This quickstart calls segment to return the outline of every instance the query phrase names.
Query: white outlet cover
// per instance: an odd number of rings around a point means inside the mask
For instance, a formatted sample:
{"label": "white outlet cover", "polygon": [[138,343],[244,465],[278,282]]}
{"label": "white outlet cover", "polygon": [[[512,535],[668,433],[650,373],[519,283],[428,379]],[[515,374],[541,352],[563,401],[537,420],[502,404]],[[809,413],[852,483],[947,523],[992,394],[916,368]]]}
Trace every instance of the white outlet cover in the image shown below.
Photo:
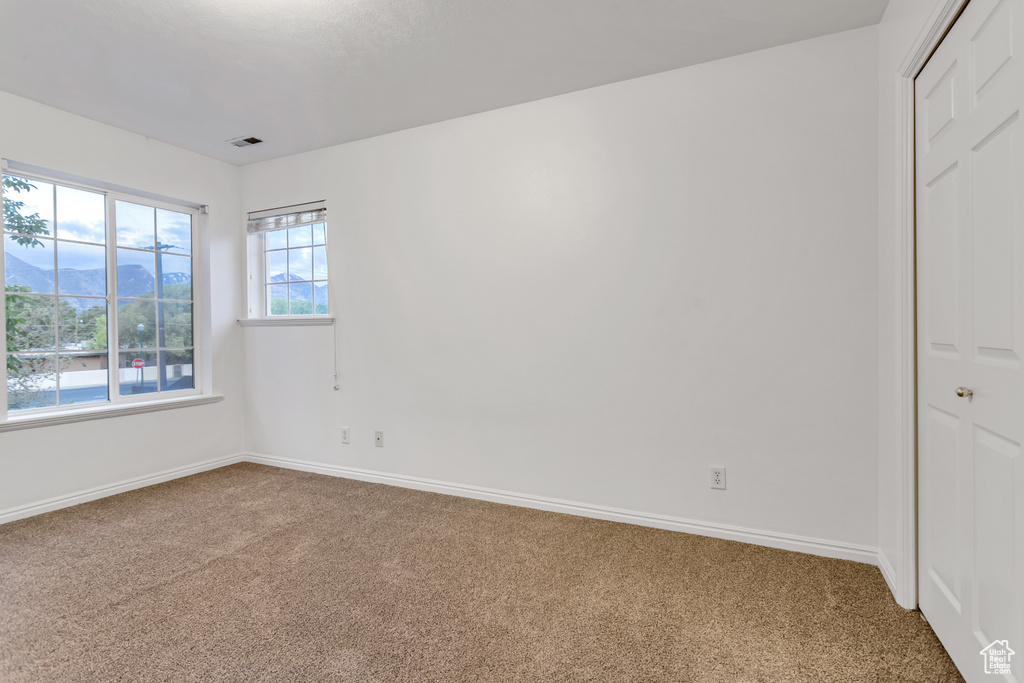
{"label": "white outlet cover", "polygon": [[710,466],[710,476],[711,488],[713,489],[726,490],[726,468],[723,466]]}
{"label": "white outlet cover", "polygon": [[341,427],[341,433],[342,435],[341,440],[343,444],[350,444],[350,431],[348,427]]}

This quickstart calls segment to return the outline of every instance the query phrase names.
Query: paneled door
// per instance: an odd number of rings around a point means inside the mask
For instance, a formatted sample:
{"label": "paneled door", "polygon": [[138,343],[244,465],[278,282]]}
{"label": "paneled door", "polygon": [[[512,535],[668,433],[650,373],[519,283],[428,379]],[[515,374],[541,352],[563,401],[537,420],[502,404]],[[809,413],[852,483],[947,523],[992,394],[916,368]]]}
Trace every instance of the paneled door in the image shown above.
{"label": "paneled door", "polygon": [[[916,80],[917,286],[918,290],[919,592],[921,609],[967,681],[1024,681],[1024,464],[1020,448],[1024,440],[1024,150],[1024,67],[1024,0],[972,0]],[[1002,648],[1010,648],[1011,673],[991,675]]]}

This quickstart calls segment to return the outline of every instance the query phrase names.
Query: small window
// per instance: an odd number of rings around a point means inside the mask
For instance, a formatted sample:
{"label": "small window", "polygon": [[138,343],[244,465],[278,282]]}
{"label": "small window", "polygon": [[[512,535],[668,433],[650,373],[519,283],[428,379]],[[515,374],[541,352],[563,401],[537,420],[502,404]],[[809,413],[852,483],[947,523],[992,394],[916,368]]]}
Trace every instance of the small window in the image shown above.
{"label": "small window", "polygon": [[253,238],[261,241],[263,315],[267,317],[282,316],[329,316],[328,261],[328,249],[326,231],[326,209],[320,204],[295,207],[288,213],[278,213],[278,209],[250,214],[248,229]]}
{"label": "small window", "polygon": [[193,269],[196,210],[88,187],[28,176],[4,174],[3,179],[5,307],[6,405],[7,411],[40,411],[74,405],[131,402],[143,395],[196,393]]}

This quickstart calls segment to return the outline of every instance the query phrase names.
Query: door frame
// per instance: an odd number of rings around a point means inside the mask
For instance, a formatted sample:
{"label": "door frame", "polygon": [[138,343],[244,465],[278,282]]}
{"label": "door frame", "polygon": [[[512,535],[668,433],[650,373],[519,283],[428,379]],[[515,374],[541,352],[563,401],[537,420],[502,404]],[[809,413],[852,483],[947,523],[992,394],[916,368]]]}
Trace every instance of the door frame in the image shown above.
{"label": "door frame", "polygon": [[969,0],[940,0],[901,63],[896,75],[898,123],[897,133],[900,161],[897,183],[896,250],[895,286],[898,320],[895,351],[896,365],[894,379],[899,388],[900,465],[901,555],[898,560],[901,571],[895,573],[880,554],[881,569],[899,605],[911,610],[918,606],[917,391],[916,325],[917,321],[916,299],[915,112],[915,79]]}

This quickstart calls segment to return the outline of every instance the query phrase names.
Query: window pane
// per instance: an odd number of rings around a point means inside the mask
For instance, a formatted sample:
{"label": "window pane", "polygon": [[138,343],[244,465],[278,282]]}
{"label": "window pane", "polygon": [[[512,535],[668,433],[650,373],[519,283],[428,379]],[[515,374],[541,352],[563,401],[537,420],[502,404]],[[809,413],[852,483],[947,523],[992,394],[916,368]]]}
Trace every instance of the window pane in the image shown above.
{"label": "window pane", "polygon": [[325,227],[325,223],[317,223],[312,226],[313,234],[313,244],[318,245],[326,244]]}
{"label": "window pane", "polygon": [[312,313],[312,283],[303,283],[299,284],[289,284],[290,295],[289,308],[289,314],[294,315],[306,315]]}
{"label": "window pane", "polygon": [[328,314],[328,287],[326,282],[314,283],[314,314],[324,315]]}
{"label": "window pane", "polygon": [[191,255],[191,221],[192,217],[190,214],[161,209],[157,209],[156,213],[158,250],[178,254]]}
{"label": "window pane", "polygon": [[106,264],[105,247],[57,241],[57,261],[58,271],[57,275],[58,293],[70,295],[106,296]]}
{"label": "window pane", "polygon": [[314,279],[322,280],[328,278],[327,257],[326,247],[321,246],[314,248],[313,263],[313,267]]}
{"label": "window pane", "polygon": [[161,275],[158,290],[158,298],[189,300],[192,296],[191,284],[192,276],[192,258],[185,256],[174,256],[158,252],[156,256],[158,271]]}
{"label": "window pane", "polygon": [[192,303],[159,303],[161,333],[160,346],[173,348],[192,347]]}
{"label": "window pane", "polygon": [[266,250],[279,249],[283,249],[287,247],[287,230],[278,230],[265,233],[264,237]]}
{"label": "window pane", "polygon": [[117,246],[134,247],[151,250],[155,249],[155,208],[121,201],[115,201]]}
{"label": "window pane", "polygon": [[267,267],[267,283],[283,282],[287,281],[287,269],[288,251],[275,251],[266,253]]}
{"label": "window pane", "polygon": [[155,287],[155,255],[151,252],[144,252],[126,249],[117,249],[117,290],[118,297],[131,298],[155,298]]}
{"label": "window pane", "polygon": [[54,269],[54,242],[49,239],[33,239],[34,246],[25,246],[17,243],[11,236],[5,244],[5,283],[9,286],[15,285],[26,289],[22,290],[43,293],[53,293]]}
{"label": "window pane", "polygon": [[107,369],[108,359],[105,349],[89,353],[60,354],[60,405],[100,402],[108,400],[108,374]]}
{"label": "window pane", "polygon": [[[59,349],[81,351],[93,349],[103,349],[107,348],[106,311],[106,304],[105,300],[70,299],[62,297],[58,299]],[[81,307],[82,302],[93,302],[89,307]]]}
{"label": "window pane", "polygon": [[[122,396],[127,395],[151,393],[158,391],[158,378],[157,355],[156,351],[147,351],[143,352],[119,352],[118,374],[119,392]],[[142,368],[136,368],[136,361],[140,361]]]}
{"label": "window pane", "polygon": [[151,348],[156,346],[156,305],[154,301],[147,300],[131,301],[118,300],[118,344],[120,348]]}
{"label": "window pane", "polygon": [[[7,290],[8,401],[11,410],[108,401],[114,396],[193,388],[194,328],[192,294],[192,213],[157,208],[135,201],[116,201],[109,219],[105,193],[5,176],[4,277]],[[117,258],[117,309],[110,307],[106,301],[109,255]],[[108,349],[116,340],[117,390],[109,386]],[[108,221],[115,221],[115,243],[106,245]],[[283,252],[281,266],[283,281],[287,280],[287,254]],[[287,231],[278,236],[287,249]]]}
{"label": "window pane", "polygon": [[48,296],[20,295],[7,293],[7,352],[28,351],[53,351],[56,346],[55,314],[56,298]]}
{"label": "window pane", "polygon": [[[3,194],[7,204],[12,208],[11,212],[5,211],[5,219],[4,231],[32,235],[52,235],[53,213],[53,196],[54,188],[52,184],[5,175]],[[7,186],[13,182],[14,187]]]}
{"label": "window pane", "polygon": [[308,281],[313,279],[312,248],[288,249],[289,269],[289,281]]}
{"label": "window pane", "polygon": [[161,351],[160,366],[160,374],[163,391],[172,391],[190,389],[194,388],[193,349],[177,351]]}
{"label": "window pane", "polygon": [[312,244],[312,234],[311,227],[307,225],[288,229],[288,247],[297,247],[308,246]]}
{"label": "window pane", "polygon": [[106,230],[105,209],[106,204],[104,195],[79,189],[57,186],[56,191],[56,237],[60,239],[74,240],[99,244],[105,244],[105,234]]}
{"label": "window pane", "polygon": [[267,315],[286,315],[288,312],[288,304],[287,300],[288,294],[288,285],[271,285],[267,287]]}
{"label": "window pane", "polygon": [[47,407],[57,406],[56,379],[55,367],[56,361],[55,354],[17,354],[10,359],[15,368],[8,370],[8,385],[7,389],[8,411]]}

